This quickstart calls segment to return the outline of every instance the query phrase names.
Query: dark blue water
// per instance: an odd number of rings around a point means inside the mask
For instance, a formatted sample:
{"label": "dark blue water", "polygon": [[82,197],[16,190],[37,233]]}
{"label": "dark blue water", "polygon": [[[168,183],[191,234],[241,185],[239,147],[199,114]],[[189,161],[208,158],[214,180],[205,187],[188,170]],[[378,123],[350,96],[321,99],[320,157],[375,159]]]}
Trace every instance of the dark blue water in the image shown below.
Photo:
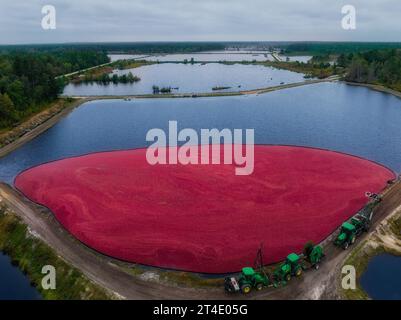
{"label": "dark blue water", "polygon": [[361,285],[371,298],[379,300],[401,300],[401,257],[397,257],[389,254],[381,254],[371,259],[366,270],[361,278]]}
{"label": "dark blue water", "polygon": [[332,149],[364,157],[386,165],[399,173],[401,168],[401,99],[364,88],[354,87],[336,83],[323,83],[258,95],[234,97],[226,97],[175,99],[141,99],[129,101],[117,100],[94,101],[81,106],[51,129],[4,158],[0,160],[0,180],[10,183],[21,170],[48,161],[98,151],[112,150],[147,146],[145,139],[147,131],[152,128],[161,128],[167,131],[168,120],[177,120],[179,129],[188,127],[198,130],[202,128],[255,129],[255,143],[302,145]]}
{"label": "dark blue water", "polygon": [[5,255],[0,252],[0,300],[26,300],[41,299],[40,295],[35,288],[31,286],[29,280],[17,267],[12,265],[9,257]]}

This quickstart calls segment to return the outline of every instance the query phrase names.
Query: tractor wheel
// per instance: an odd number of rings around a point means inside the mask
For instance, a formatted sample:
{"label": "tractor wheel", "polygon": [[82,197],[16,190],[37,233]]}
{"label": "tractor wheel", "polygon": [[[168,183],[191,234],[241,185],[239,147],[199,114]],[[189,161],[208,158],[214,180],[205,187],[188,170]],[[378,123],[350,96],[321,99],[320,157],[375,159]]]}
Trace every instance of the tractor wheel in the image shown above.
{"label": "tractor wheel", "polygon": [[302,274],[302,269],[300,268],[299,267],[296,271],[295,275],[297,276],[295,277],[300,277]]}
{"label": "tractor wheel", "polygon": [[288,283],[291,279],[291,275],[289,274],[287,274],[285,278]]}
{"label": "tractor wheel", "polygon": [[349,245],[348,241],[347,243],[346,241],[343,246],[343,249],[346,250],[348,249]]}
{"label": "tractor wheel", "polygon": [[258,283],[256,286],[256,290],[259,291],[261,291],[263,288],[263,284],[262,283]]}
{"label": "tractor wheel", "polygon": [[314,268],[316,269],[314,270],[318,270],[320,267],[320,266],[317,262],[317,264],[315,264]]}
{"label": "tractor wheel", "polygon": [[248,284],[246,284],[242,286],[241,289],[242,293],[245,294],[249,294],[251,291],[251,286]]}

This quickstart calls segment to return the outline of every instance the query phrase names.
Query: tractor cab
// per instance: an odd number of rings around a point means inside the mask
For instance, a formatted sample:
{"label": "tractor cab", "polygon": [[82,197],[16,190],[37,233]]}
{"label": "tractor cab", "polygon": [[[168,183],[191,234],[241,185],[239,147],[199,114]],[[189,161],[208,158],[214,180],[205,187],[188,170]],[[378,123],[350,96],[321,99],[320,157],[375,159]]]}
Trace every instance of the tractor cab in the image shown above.
{"label": "tractor cab", "polygon": [[290,253],[292,254],[288,255],[284,263],[279,266],[275,271],[274,274],[274,278],[276,282],[283,283],[290,281],[292,275],[293,276],[297,276],[297,277],[301,276],[302,272],[302,266],[300,262],[300,258],[297,254],[293,253]]}
{"label": "tractor cab", "polygon": [[341,246],[345,249],[347,249],[349,245],[354,243],[355,241],[356,235],[356,228],[354,224],[347,222],[346,222],[342,225],[340,233],[337,238],[335,242],[335,244]]}
{"label": "tractor cab", "polygon": [[295,266],[299,264],[300,257],[296,254],[295,253],[291,253],[291,254],[287,256],[287,264],[288,262],[291,266]]}
{"label": "tractor cab", "polygon": [[290,265],[291,270],[291,274],[296,276],[299,277],[302,273],[302,266],[300,262],[300,256],[294,253],[290,253],[292,254],[288,255],[286,260],[289,265]]}
{"label": "tractor cab", "polygon": [[268,286],[270,282],[268,277],[267,275],[263,273],[257,272],[251,267],[246,267],[242,269],[242,272],[239,278],[239,282],[240,290],[245,294],[247,294],[254,288],[259,291],[263,289],[263,287]]}
{"label": "tractor cab", "polygon": [[344,233],[346,237],[350,237],[351,236],[355,233],[356,229],[355,225],[348,222],[344,222],[341,228],[341,233]]}
{"label": "tractor cab", "polygon": [[252,277],[254,277],[256,273],[254,269],[251,267],[244,267],[242,270],[242,275],[244,278],[248,280],[252,279]]}

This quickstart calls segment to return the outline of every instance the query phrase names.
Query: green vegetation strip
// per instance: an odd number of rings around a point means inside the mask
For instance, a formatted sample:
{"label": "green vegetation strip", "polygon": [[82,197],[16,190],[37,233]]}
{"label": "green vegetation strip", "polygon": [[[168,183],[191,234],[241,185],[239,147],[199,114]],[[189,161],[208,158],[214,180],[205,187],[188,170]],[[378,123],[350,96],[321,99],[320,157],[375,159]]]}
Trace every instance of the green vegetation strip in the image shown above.
{"label": "green vegetation strip", "polygon": [[366,83],[376,85],[382,85],[386,87],[397,91],[401,91],[401,50],[397,49],[390,50],[371,51],[360,53],[351,53],[346,55],[344,54],[340,55],[337,60],[338,65],[346,67],[348,71],[345,78],[347,81],[359,83]]}
{"label": "green vegetation strip", "polygon": [[67,98],[65,99],[58,99],[50,103],[43,105],[43,110],[32,116],[22,119],[19,123],[15,124],[14,128],[0,129],[0,157],[1,157],[8,153],[5,150],[7,146],[30,133],[35,130],[36,130],[46,123],[46,124],[51,125],[50,121],[56,121],[56,118],[63,115],[66,112],[68,112],[83,102],[83,100],[80,100]]}
{"label": "green vegetation strip", "polygon": [[[26,225],[22,223],[18,217],[1,205],[0,210],[0,250],[10,256],[13,264],[18,266],[31,280],[31,284],[35,286],[44,299],[58,300],[71,299],[77,300],[81,299],[85,300],[92,299],[108,299],[112,298],[105,290],[96,285],[75,268],[70,266],[63,260],[48,246],[39,239],[31,235]],[[46,265],[51,265],[55,267],[56,271],[56,290],[44,290],[41,285],[42,277],[43,279],[42,268]]]}

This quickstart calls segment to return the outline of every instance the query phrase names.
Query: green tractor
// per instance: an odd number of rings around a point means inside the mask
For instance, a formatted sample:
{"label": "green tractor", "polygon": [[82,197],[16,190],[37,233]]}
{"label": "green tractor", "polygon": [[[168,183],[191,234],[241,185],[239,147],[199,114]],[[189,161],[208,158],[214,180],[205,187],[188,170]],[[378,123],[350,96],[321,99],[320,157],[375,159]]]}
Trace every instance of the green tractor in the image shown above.
{"label": "green tractor", "polygon": [[338,246],[342,247],[344,250],[348,249],[349,245],[354,244],[356,239],[356,229],[354,225],[348,222],[346,222],[342,224],[340,232],[334,243]]}
{"label": "green tractor", "polygon": [[237,292],[241,291],[244,294],[248,294],[254,289],[259,291],[266,287],[270,285],[270,281],[267,275],[263,272],[257,272],[251,267],[244,267],[240,276],[237,281],[237,279],[233,277],[229,277],[225,278],[225,290],[228,292]]}
{"label": "green tractor", "polygon": [[295,253],[291,253],[291,254],[287,256],[286,261],[283,263],[274,271],[273,276],[274,280],[276,284],[281,283],[285,284],[286,282],[290,281],[291,277],[294,276],[298,277],[302,275],[302,272],[304,268],[300,261],[300,257],[296,254]]}
{"label": "green tractor", "polygon": [[373,211],[362,210],[355,216],[348,221],[342,224],[340,232],[335,241],[335,245],[342,247],[345,251],[351,245],[355,243],[357,237],[363,233],[368,231],[370,227],[371,221],[373,215]]}
{"label": "green tractor", "polygon": [[264,270],[262,247],[259,249],[255,263],[255,268],[259,271],[255,271],[254,268],[248,267],[243,268],[239,277],[226,277],[224,282],[225,292],[232,293],[241,292],[244,294],[248,294],[254,289],[259,291],[266,287],[277,287],[280,285],[284,285],[290,280],[292,276],[301,277],[303,270],[310,268],[318,269],[320,263],[325,256],[322,247],[318,245],[316,247],[312,242],[308,242],[305,246],[303,254],[300,256],[294,253],[289,254],[284,262],[273,272],[273,275],[268,275]]}
{"label": "green tractor", "polygon": [[343,223],[339,234],[335,240],[334,244],[341,247],[345,250],[351,245],[355,243],[357,237],[363,233],[363,232],[367,232],[370,228],[371,223],[374,209],[382,200],[382,196],[371,192],[366,192],[366,196],[369,200],[365,207],[361,210],[353,217],[348,221]]}

